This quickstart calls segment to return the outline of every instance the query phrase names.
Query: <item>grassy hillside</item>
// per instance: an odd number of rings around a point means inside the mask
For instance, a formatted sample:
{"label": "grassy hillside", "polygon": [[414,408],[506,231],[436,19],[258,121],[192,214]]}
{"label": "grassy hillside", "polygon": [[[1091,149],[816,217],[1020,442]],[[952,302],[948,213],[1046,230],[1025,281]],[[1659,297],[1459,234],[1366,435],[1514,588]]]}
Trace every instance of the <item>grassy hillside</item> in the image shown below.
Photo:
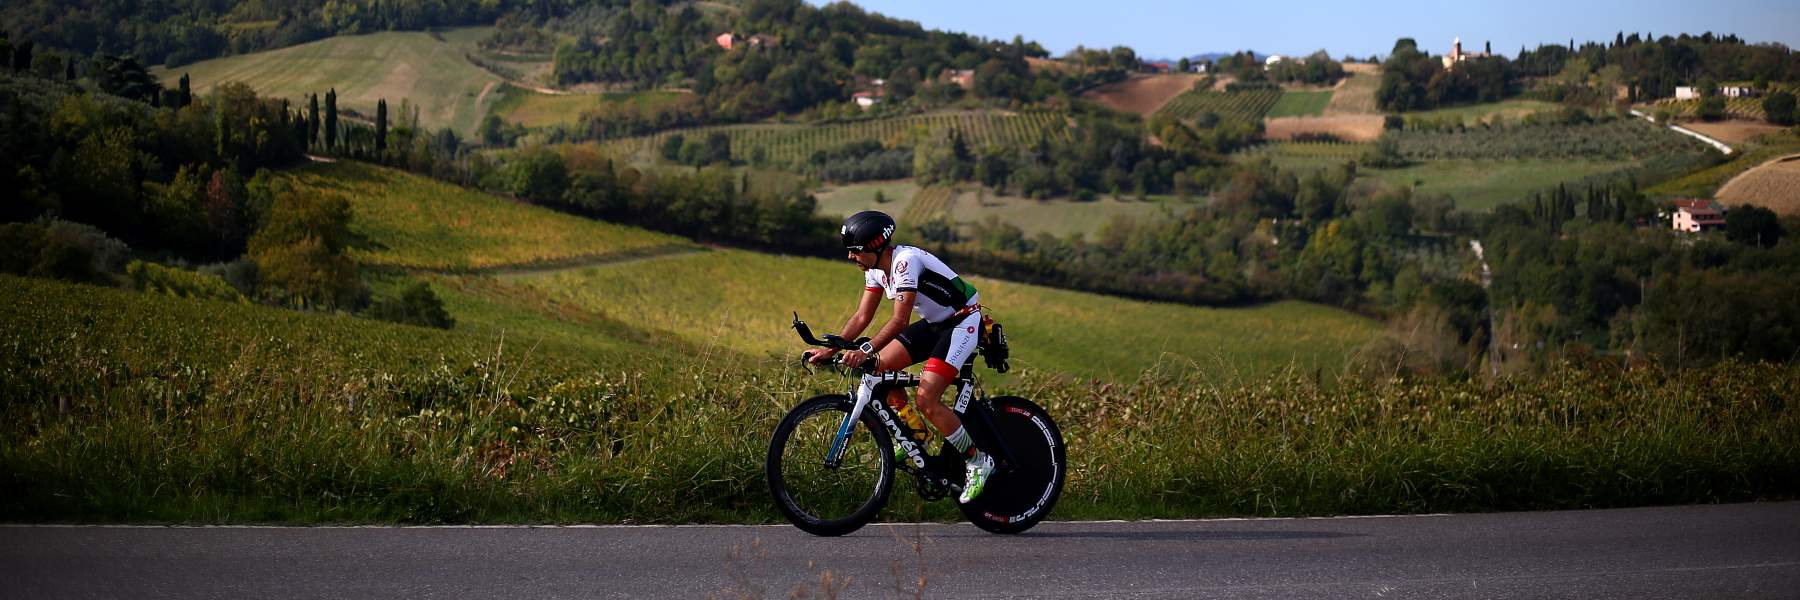
{"label": "grassy hillside", "polygon": [[[1148,218],[1166,211],[1184,211],[1196,206],[1196,202],[1185,203],[1171,197],[1139,201],[1131,198],[1119,199],[1107,196],[1084,202],[1063,198],[1043,200],[999,194],[985,187],[969,184],[932,190],[921,190],[909,181],[894,182],[870,182],[831,187],[819,193],[818,214],[840,217],[864,210],[881,210],[897,216],[904,223],[916,223],[938,214],[958,223],[979,222],[991,217],[1020,228],[1028,235],[1044,233],[1060,237],[1078,233],[1093,236],[1115,217]],[[879,190],[885,195],[887,202],[877,203],[873,195]],[[926,202],[914,208],[922,199]]]}
{"label": "grassy hillside", "polygon": [[681,93],[656,91],[650,92],[591,94],[546,94],[510,85],[501,86],[496,92],[500,98],[492,107],[492,112],[508,122],[531,128],[577,124],[581,113],[595,109],[603,103],[634,103],[647,108],[665,105]]}
{"label": "grassy hillside", "polygon": [[420,107],[420,125],[430,128],[452,127],[465,136],[472,134],[490,106],[500,98],[492,93],[502,84],[500,78],[468,62],[465,57],[489,28],[464,28],[441,33],[395,32],[335,37],[281,49],[204,61],[169,70],[159,69],[155,73],[165,85],[173,86],[184,72],[198,94],[224,81],[239,81],[251,85],[260,95],[287,98],[301,105],[307,94],[318,93],[322,99],[327,89],[336,88],[340,108],[350,109],[373,118],[379,98],[387,100],[396,120],[401,98]]}
{"label": "grassy hillside", "polygon": [[1517,121],[1530,114],[1562,109],[1560,104],[1545,101],[1517,99],[1498,102],[1453,107],[1405,113],[1405,118],[1411,121],[1463,122],[1470,125],[1499,118],[1509,121]]}
{"label": "grassy hillside", "polygon": [[370,266],[461,270],[553,264],[648,251],[662,247],[690,245],[685,239],[554,212],[395,170],[346,161],[334,163],[315,163],[279,175],[286,183],[325,194],[345,196],[354,210],[353,231],[366,242],[352,249],[353,258]]}
{"label": "grassy hillside", "polygon": [[[1417,193],[1451,195],[1460,210],[1486,211],[1500,205],[1523,200],[1529,193],[1554,187],[1559,183],[1579,181],[1587,177],[1627,169],[1636,164],[1632,161],[1545,159],[1521,159],[1517,160],[1441,160],[1423,161],[1397,169],[1359,169],[1359,179],[1377,181],[1391,187],[1413,187]],[[1269,143],[1235,155],[1238,160],[1257,160],[1266,158],[1278,166],[1304,173],[1355,160],[1370,145],[1341,143]]]}
{"label": "grassy hillside", "polygon": [[955,130],[961,132],[972,148],[991,144],[1018,146],[1035,141],[1046,131],[1053,135],[1061,135],[1066,127],[1066,115],[1056,112],[1022,112],[982,110],[932,113],[902,117],[822,125],[761,124],[705,127],[664,132],[651,136],[614,141],[607,145],[624,154],[654,155],[669,135],[682,135],[690,139],[701,139],[713,132],[724,132],[730,137],[732,159],[752,162],[760,154],[767,162],[778,165],[798,165],[809,159],[814,152],[864,140],[885,141],[917,131]]}
{"label": "grassy hillside", "polygon": [[[1134,301],[976,277],[971,279],[1012,336],[1016,367],[1127,381],[1147,369],[1198,369],[1214,375],[1262,375],[1290,367],[1309,373],[1316,367],[1331,373],[1341,368],[1352,351],[1376,335],[1375,322],[1338,310],[1301,303],[1282,303],[1247,309],[1215,309]],[[859,295],[861,273],[848,262],[794,257],[771,257],[731,249],[631,263],[516,276],[508,278],[617,321],[640,324],[678,335],[694,343],[777,355],[802,350],[788,326],[792,311],[823,329],[836,329],[847,318]],[[877,321],[884,323],[891,309],[884,304]]]}

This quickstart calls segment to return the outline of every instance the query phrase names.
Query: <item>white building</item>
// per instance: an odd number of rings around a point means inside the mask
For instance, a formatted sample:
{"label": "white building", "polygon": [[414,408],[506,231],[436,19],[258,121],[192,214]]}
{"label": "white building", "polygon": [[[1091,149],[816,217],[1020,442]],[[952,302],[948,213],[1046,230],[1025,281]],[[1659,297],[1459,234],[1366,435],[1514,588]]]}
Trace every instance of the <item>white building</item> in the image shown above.
{"label": "white building", "polygon": [[1443,67],[1450,70],[1455,64],[1474,58],[1484,58],[1492,56],[1488,52],[1470,53],[1463,52],[1459,36],[1453,40],[1453,46],[1451,52],[1442,57]]}
{"label": "white building", "polygon": [[1686,100],[1698,98],[1700,95],[1695,87],[1689,86],[1680,86],[1675,89],[1675,99],[1680,100]]}

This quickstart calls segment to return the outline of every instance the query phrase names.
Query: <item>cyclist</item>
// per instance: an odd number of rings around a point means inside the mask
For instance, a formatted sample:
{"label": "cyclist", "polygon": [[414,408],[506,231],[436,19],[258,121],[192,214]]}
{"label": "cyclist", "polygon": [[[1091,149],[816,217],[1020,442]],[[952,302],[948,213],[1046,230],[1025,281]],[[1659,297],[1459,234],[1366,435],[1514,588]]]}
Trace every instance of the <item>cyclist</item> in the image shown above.
{"label": "cyclist", "polygon": [[[975,446],[956,414],[942,403],[941,395],[977,347],[981,319],[976,289],[930,253],[916,247],[892,244],[896,221],[880,211],[862,211],[847,218],[840,232],[848,257],[865,272],[865,288],[857,309],[839,334],[846,339],[856,339],[871,322],[884,295],[895,302],[893,316],[869,341],[844,356],[844,364],[861,365],[868,356],[878,356],[877,372],[895,371],[925,361],[919,384],[918,407],[946,441],[966,456],[965,484],[959,500],[965,504],[977,497],[994,469],[994,460]],[[816,364],[827,362],[837,349],[809,349],[810,361]],[[907,404],[905,389],[894,388],[886,400],[897,409]],[[915,312],[922,318],[908,325]]]}

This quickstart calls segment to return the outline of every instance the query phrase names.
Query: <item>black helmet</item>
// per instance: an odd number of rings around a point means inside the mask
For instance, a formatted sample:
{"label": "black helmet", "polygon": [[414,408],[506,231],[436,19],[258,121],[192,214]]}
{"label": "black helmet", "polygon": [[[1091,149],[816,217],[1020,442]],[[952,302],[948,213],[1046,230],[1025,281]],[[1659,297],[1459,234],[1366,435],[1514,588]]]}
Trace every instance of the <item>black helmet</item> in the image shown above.
{"label": "black helmet", "polygon": [[848,250],[863,252],[879,252],[891,242],[896,225],[893,218],[881,211],[863,211],[853,215],[846,219],[841,231],[844,247]]}

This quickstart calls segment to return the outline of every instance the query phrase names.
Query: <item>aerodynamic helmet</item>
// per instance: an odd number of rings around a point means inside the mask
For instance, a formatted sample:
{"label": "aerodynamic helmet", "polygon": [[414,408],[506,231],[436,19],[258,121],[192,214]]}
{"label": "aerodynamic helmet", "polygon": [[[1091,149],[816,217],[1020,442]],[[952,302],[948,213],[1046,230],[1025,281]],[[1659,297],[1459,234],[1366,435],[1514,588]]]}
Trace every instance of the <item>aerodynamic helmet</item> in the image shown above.
{"label": "aerodynamic helmet", "polygon": [[863,211],[846,218],[841,231],[844,247],[848,250],[860,252],[877,252],[887,247],[891,242],[896,226],[895,220],[885,213],[878,211]]}

